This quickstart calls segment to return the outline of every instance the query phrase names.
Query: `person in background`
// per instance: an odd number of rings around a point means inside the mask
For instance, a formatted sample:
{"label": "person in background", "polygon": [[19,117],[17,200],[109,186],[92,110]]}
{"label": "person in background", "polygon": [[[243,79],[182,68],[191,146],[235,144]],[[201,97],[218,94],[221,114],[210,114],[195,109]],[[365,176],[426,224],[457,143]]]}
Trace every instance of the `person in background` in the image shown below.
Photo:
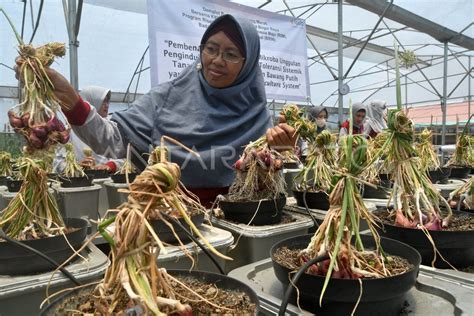
{"label": "person in background", "polygon": [[[322,132],[322,131],[326,129],[326,124],[328,117],[328,112],[325,106],[314,106],[314,107],[310,107],[308,111],[308,119],[316,124],[317,129],[316,132],[318,134]],[[308,147],[307,143],[303,140],[300,139],[299,144],[298,143],[300,150],[300,156],[303,157],[307,156],[308,152]]]}
{"label": "person in background", "polygon": [[[83,142],[78,135],[71,129],[70,137],[70,141],[73,145],[76,158],[83,167],[88,168],[94,167],[92,168],[99,170],[107,170],[113,173],[123,164],[123,159],[111,159],[93,152],[92,157],[86,157],[83,150],[90,148],[90,146]],[[80,94],[84,101],[96,109],[97,112],[102,118],[107,119],[110,102],[111,92],[112,90],[97,86],[87,86],[80,91]],[[55,172],[61,173],[64,168],[65,151],[62,147],[57,153],[55,158],[54,167]]]}
{"label": "person in background", "polygon": [[373,100],[370,104],[367,109],[367,119],[364,125],[364,134],[368,136],[368,138],[375,138],[378,134],[382,132],[382,130],[387,128],[386,119],[385,112],[386,114],[386,101],[380,100]]}
{"label": "person in background", "polygon": [[[359,134],[363,134],[364,130],[364,125],[363,125],[365,117],[366,117],[366,109],[364,104],[359,102],[355,102],[352,107],[353,123],[353,132],[352,130],[353,135]],[[349,119],[344,122],[341,125],[339,136],[349,135],[349,129],[350,123]]]}
{"label": "person in background", "polygon": [[309,119],[317,125],[317,134],[321,133],[322,131],[326,129],[326,124],[328,117],[328,112],[325,106],[316,106],[309,109]]}

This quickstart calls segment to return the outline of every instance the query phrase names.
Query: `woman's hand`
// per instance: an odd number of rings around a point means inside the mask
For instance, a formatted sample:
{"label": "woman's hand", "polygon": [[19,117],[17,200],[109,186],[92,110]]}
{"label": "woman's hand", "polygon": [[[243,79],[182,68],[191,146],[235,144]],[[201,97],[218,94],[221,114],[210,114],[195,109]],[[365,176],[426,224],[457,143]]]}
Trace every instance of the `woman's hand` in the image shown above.
{"label": "woman's hand", "polygon": [[[79,95],[65,77],[55,70],[45,66],[45,70],[54,87],[54,93],[60,102],[62,110],[66,112],[72,110],[74,106],[78,103],[79,99]],[[14,68],[16,73],[15,77],[19,80],[23,81],[20,73],[21,65],[22,65],[21,58],[18,58],[15,60],[16,64]]]}
{"label": "woman's hand", "polygon": [[93,168],[96,170],[105,170],[109,172],[111,172],[112,171],[110,167],[111,166],[109,166],[105,164],[100,164],[102,165],[97,165]]}
{"label": "woman's hand", "polygon": [[283,115],[280,115],[279,120],[280,123],[274,127],[267,130],[266,135],[269,146],[276,150],[281,152],[289,150],[294,149],[297,139],[296,131],[294,128],[287,124]]}
{"label": "woman's hand", "polygon": [[95,166],[95,161],[94,157],[88,157],[84,159],[78,164],[80,165],[85,169],[93,169],[91,168]]}

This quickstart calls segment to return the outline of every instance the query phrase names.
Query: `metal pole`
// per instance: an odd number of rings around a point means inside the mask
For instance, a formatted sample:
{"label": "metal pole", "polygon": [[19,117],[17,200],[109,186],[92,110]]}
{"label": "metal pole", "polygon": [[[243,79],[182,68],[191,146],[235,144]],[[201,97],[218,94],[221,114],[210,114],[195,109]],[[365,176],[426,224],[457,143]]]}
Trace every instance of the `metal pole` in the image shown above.
{"label": "metal pole", "polygon": [[445,145],[446,129],[446,125],[447,99],[446,101],[447,95],[447,72],[448,55],[447,57],[448,51],[448,42],[444,42],[444,53],[443,74],[443,94],[441,99],[442,119],[442,145]]}
{"label": "metal pole", "polygon": [[471,56],[468,56],[468,68],[469,72],[468,81],[468,117],[472,116],[471,115]]}
{"label": "metal pole", "polygon": [[407,110],[408,107],[408,88],[407,75],[405,75],[405,106]]}
{"label": "metal pole", "polygon": [[76,0],[68,0],[68,17],[67,24],[69,39],[69,45],[70,67],[70,82],[73,87],[78,91],[78,51],[77,49],[79,45],[75,32],[76,22]]}
{"label": "metal pole", "polygon": [[338,3],[338,120],[341,125],[343,121],[343,95],[341,92],[341,88],[343,84],[343,74],[344,76],[343,69],[343,0],[339,0]]}

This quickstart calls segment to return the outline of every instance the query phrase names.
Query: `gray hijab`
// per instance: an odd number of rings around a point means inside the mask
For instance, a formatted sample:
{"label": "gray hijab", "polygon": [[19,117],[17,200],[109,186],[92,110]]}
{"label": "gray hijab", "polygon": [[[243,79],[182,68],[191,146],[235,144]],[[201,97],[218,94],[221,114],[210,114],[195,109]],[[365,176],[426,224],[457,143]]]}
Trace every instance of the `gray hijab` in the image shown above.
{"label": "gray hijab", "polygon": [[266,107],[266,97],[263,78],[259,65],[260,44],[258,32],[250,21],[229,15],[223,15],[215,20],[208,28],[202,38],[221,20],[228,19],[236,24],[245,45],[246,57],[244,65],[232,86],[220,89],[211,87],[204,78],[200,70],[200,63],[197,62],[185,69],[175,80],[158,85],[147,94],[138,99],[129,110],[116,113],[112,119],[117,122],[123,138],[141,152],[149,152],[150,145],[159,146],[161,136],[165,135],[175,139],[200,153],[200,159],[179,148],[168,143],[171,154],[171,160],[181,165],[183,183],[190,188],[216,188],[229,186],[234,178],[233,164],[242,152],[244,146],[262,136],[271,125],[270,115]]}
{"label": "gray hijab", "polygon": [[381,132],[388,127],[387,126],[387,125],[384,118],[384,113],[386,109],[386,101],[380,100],[373,100],[370,104],[368,108],[367,114],[368,118],[367,123],[376,133],[380,133]]}
{"label": "gray hijab", "polygon": [[356,125],[355,123],[355,119],[358,111],[363,111],[367,114],[366,106],[363,103],[359,102],[354,102],[352,106],[352,113],[353,125],[354,127],[359,129],[362,125],[363,127],[363,121],[360,125]]}
{"label": "gray hijab", "polygon": [[318,117],[321,112],[326,111],[327,115],[328,113],[326,107],[322,106],[315,106],[310,108],[309,109],[308,113],[309,115],[309,119],[314,122],[315,122],[317,117]]}
{"label": "gray hijab", "polygon": [[[329,114],[325,106],[314,106],[309,109],[309,118],[312,122],[316,122],[316,120],[320,114],[321,112],[325,111],[328,117],[329,115]],[[322,131],[326,129],[326,126],[321,127],[317,126],[317,132],[318,134],[322,132]]]}
{"label": "gray hijab", "polygon": [[98,86],[88,86],[84,88],[80,91],[80,93],[81,97],[91,105],[96,108],[97,111],[100,111],[101,108],[104,100],[111,90]]}

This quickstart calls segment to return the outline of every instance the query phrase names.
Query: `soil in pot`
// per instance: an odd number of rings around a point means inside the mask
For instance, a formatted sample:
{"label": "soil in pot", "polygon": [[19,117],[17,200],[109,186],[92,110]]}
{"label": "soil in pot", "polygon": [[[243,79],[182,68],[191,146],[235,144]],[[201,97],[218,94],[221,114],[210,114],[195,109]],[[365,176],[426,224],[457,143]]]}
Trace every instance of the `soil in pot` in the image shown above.
{"label": "soil in pot", "polygon": [[[80,248],[87,234],[87,227],[88,223],[86,220],[77,218],[68,218],[64,220],[67,228],[65,234],[67,242],[63,235],[27,240],[21,242],[47,255],[58,263],[62,263],[73,254],[71,246],[76,249]],[[24,275],[55,270],[58,267],[53,267],[52,264],[39,257],[30,251],[4,241],[0,241],[0,275]]]}
{"label": "soil in pot", "polygon": [[434,183],[444,184],[448,183],[448,178],[450,177],[451,173],[451,168],[447,167],[443,167],[435,170],[430,170],[428,174],[429,177],[431,182]]}
{"label": "soil in pot", "polygon": [[[110,176],[112,179],[114,183],[126,183],[126,174],[114,174]],[[138,174],[139,173],[129,173],[128,176],[130,184],[132,182],[133,182]]]}
{"label": "soil in pot", "polygon": [[[441,231],[430,231],[430,234],[435,244],[437,249],[442,255],[451,265],[457,268],[464,268],[474,265],[474,214],[470,213],[453,211],[453,217],[449,226]],[[396,239],[413,247],[418,250],[422,257],[422,264],[431,266],[434,256],[434,250],[432,245],[422,230],[397,226],[393,225],[394,219],[390,212],[384,209],[379,209],[373,213],[383,222],[383,228],[378,228],[380,235],[389,238]],[[438,255],[434,266],[438,268],[450,268],[450,265],[441,259]]]}
{"label": "soil in pot", "polygon": [[20,189],[23,183],[23,180],[16,180],[8,179],[7,177],[6,184],[7,188],[9,192],[19,192]]}
{"label": "soil in pot", "polygon": [[310,209],[329,210],[329,195],[324,192],[307,192],[301,191],[293,190],[294,196],[297,202],[297,205],[301,207],[305,207],[305,200],[308,207]]}
{"label": "soil in pot", "polygon": [[[227,313],[224,309],[220,309],[204,302],[199,298],[194,296],[187,291],[177,282],[171,281],[174,290],[178,295],[182,295],[185,298],[179,298],[181,303],[188,304],[192,307],[192,315],[256,315],[258,311],[258,297],[252,289],[243,283],[227,276],[206,272],[194,271],[190,272],[182,270],[168,270],[168,273],[176,278],[197,293],[218,306],[228,308],[232,310]],[[94,289],[94,285],[83,289],[74,291],[58,298],[41,310],[40,315],[44,316],[61,315],[71,316],[76,315],[72,310],[78,311],[92,315],[98,312],[96,307],[97,301],[91,297],[91,293]],[[122,305],[120,309],[125,310],[130,307],[128,300],[123,300]],[[170,310],[161,309],[163,312],[169,315],[179,315]]]}
{"label": "soil in pot", "polygon": [[450,178],[460,179],[464,179],[469,178],[469,175],[471,171],[471,167],[457,166],[451,166],[451,171]]}
{"label": "soil in pot", "polygon": [[[388,268],[393,271],[395,275],[386,278],[362,279],[362,295],[358,306],[355,315],[379,315],[398,316],[405,306],[405,294],[415,285],[421,258],[416,250],[395,240],[382,238],[381,243],[385,252],[391,259],[392,264]],[[300,292],[299,299],[301,307],[318,315],[351,315],[360,294],[360,285],[358,279],[331,278],[322,301],[322,307],[319,306],[319,298],[324,282],[325,276],[304,273],[296,284]],[[299,252],[307,247],[313,235],[304,235],[289,238],[279,242],[272,247],[271,254],[275,275],[286,287],[289,283],[288,274],[302,265],[297,258]],[[373,237],[361,235],[366,250],[374,247]],[[291,300],[296,305],[296,290]]]}
{"label": "soil in pot", "polygon": [[103,169],[99,170],[95,169],[86,169],[88,170],[84,170],[84,173],[89,176],[92,176],[93,179],[101,179],[108,178],[110,175],[108,170]]}
{"label": "soil in pot", "polygon": [[93,176],[86,176],[88,175],[81,177],[63,177],[59,176],[58,178],[61,183],[61,187],[68,188],[81,187],[85,187],[92,186]]}
{"label": "soil in pot", "polygon": [[286,195],[281,195],[278,199],[255,201],[235,201],[223,200],[219,201],[219,207],[224,214],[225,219],[234,222],[255,225],[266,225],[279,223],[281,222],[283,209],[286,203]]}

